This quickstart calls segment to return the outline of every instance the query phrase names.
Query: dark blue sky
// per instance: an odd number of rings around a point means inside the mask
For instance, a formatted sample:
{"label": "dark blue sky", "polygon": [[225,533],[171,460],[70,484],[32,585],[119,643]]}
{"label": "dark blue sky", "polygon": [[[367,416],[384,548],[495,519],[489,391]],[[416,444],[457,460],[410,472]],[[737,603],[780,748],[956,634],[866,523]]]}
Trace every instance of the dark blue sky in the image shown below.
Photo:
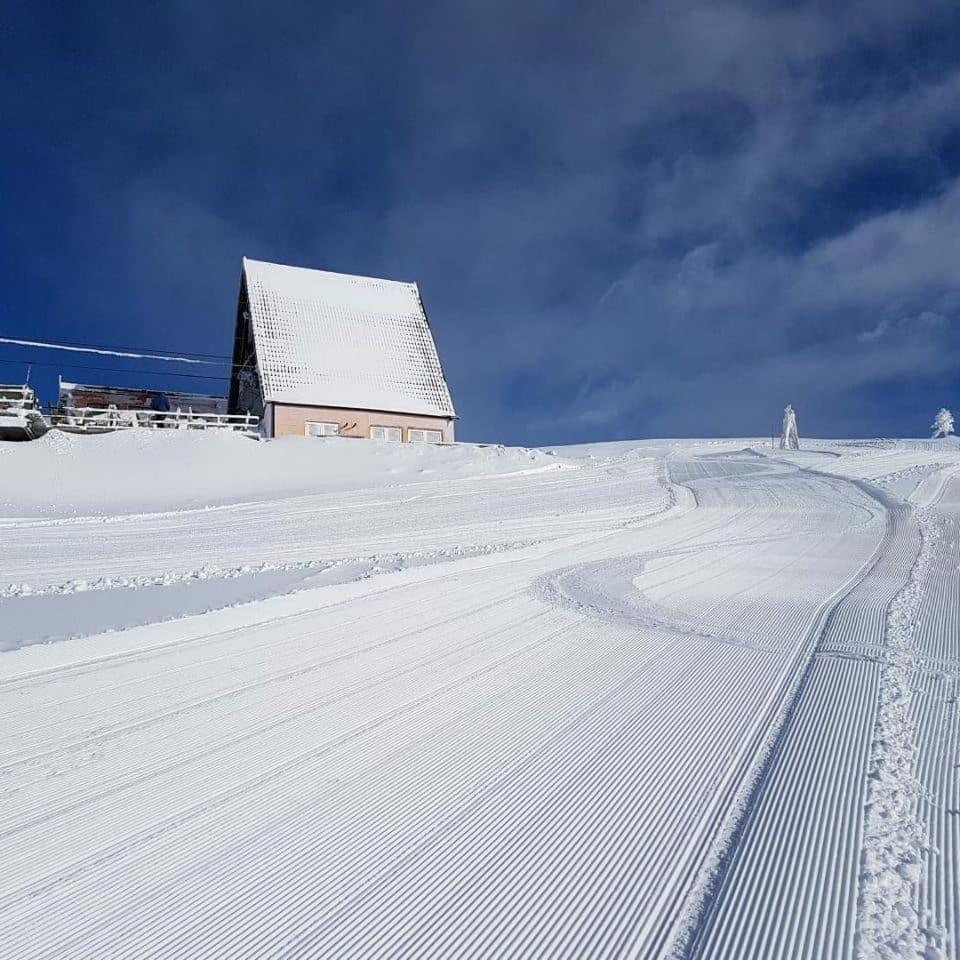
{"label": "dark blue sky", "polygon": [[[241,256],[419,281],[461,420],[459,438],[533,444],[650,436],[765,434],[788,401],[799,410],[801,435],[923,435],[939,405],[960,407],[960,11],[955,0],[783,2],[386,3],[208,2],[48,4],[15,0],[6,6],[0,45],[2,335],[213,353],[229,353]],[[196,382],[74,370],[61,363],[63,375],[91,381],[196,386]],[[0,346],[0,356],[60,362],[60,355]],[[37,367],[34,378],[46,399],[53,399],[56,369]],[[3,364],[0,380],[19,379],[21,368]]]}

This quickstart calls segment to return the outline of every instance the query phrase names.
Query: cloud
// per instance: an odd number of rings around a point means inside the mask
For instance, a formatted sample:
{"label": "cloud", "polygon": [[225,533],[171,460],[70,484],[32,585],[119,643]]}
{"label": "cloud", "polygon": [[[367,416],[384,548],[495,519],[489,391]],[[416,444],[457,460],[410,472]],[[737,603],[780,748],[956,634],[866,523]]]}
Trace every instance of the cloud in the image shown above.
{"label": "cloud", "polygon": [[[877,392],[894,386],[928,402],[950,388],[959,314],[956,227],[960,206],[960,54],[953,43],[960,17],[950,0],[853,0],[849,3],[688,0],[665,3],[424,3],[410,9],[378,2],[322,13],[304,0],[230,6],[180,2],[140,13],[133,8],[65,26],[33,17],[27,35],[50,50],[5,64],[20,80],[0,94],[13,131],[5,158],[50,174],[4,227],[10,276],[31,259],[58,283],[56,310],[78,303],[103,340],[170,338],[168,346],[219,351],[230,344],[237,272],[241,255],[419,281],[461,417],[461,437],[527,442],[689,431],[760,432],[789,398],[822,432],[860,431],[904,429],[913,421]],[[29,250],[15,224],[29,224],[43,249]],[[9,91],[36,90],[31,102]]]}
{"label": "cloud", "polygon": [[873,329],[859,333],[856,338],[862,343],[872,344],[881,341],[899,340],[905,337],[911,340],[917,337],[926,339],[941,336],[949,326],[949,321],[942,315],[928,311],[924,311],[915,316],[902,317],[894,321],[884,317]]}
{"label": "cloud", "polygon": [[608,346],[600,357],[590,341],[568,343],[572,364],[583,373],[598,366],[614,373],[577,395],[552,424],[559,431],[565,421],[616,426],[626,421],[644,432],[696,432],[698,423],[722,431],[721,422],[742,423],[742,432],[756,432],[788,400],[814,411],[820,433],[833,433],[845,420],[852,426],[861,421],[839,415],[855,393],[890,383],[936,379],[953,372],[960,361],[960,294],[954,275],[959,250],[955,227],[960,205],[960,180],[938,197],[910,210],[890,212],[864,221],[842,236],[828,238],[807,251],[789,254],[753,250],[727,257],[720,243],[702,244],[679,257],[639,261],[600,297],[598,312],[621,338],[600,338]]}

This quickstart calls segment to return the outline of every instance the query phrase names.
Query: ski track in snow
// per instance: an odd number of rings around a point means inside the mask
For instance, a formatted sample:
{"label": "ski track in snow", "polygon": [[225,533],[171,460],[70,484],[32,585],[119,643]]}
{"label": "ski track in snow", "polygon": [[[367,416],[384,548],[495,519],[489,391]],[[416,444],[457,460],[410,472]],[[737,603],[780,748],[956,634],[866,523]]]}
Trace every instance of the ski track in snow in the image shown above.
{"label": "ski track in snow", "polygon": [[960,672],[960,487],[956,459],[939,447],[839,444],[780,458],[735,446],[671,443],[658,449],[591,446],[580,468],[440,479],[410,487],[321,493],[204,511],[50,522],[4,520],[0,572],[7,604],[91,587],[121,599],[129,588],[270,570],[361,570],[361,574],[225,609],[0,653],[0,956],[5,958],[392,957],[958,957],[960,818],[957,683]]}

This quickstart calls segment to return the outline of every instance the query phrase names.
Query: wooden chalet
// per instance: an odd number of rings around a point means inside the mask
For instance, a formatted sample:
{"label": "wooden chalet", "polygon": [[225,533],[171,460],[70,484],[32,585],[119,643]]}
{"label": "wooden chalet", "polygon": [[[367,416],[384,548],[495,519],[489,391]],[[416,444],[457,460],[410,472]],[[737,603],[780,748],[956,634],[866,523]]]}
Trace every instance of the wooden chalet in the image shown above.
{"label": "wooden chalet", "polygon": [[232,414],[250,413],[261,418],[261,429],[264,436],[344,436],[408,442],[453,443],[456,416],[417,284],[341,274],[244,259],[237,310],[229,409]]}

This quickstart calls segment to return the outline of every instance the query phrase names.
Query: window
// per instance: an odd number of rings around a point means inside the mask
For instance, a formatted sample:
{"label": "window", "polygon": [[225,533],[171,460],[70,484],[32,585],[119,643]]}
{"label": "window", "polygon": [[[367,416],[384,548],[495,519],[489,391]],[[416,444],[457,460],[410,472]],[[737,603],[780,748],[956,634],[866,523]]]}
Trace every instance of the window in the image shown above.
{"label": "window", "polygon": [[304,435],[308,437],[317,437],[338,436],[340,428],[338,423],[334,422],[317,422],[307,421],[304,425]]}
{"label": "window", "polygon": [[438,430],[417,429],[411,428],[408,431],[409,442],[442,443],[442,431]]}
{"label": "window", "polygon": [[402,442],[402,431],[400,427],[393,427],[377,425],[371,425],[370,430],[370,439],[398,442]]}

